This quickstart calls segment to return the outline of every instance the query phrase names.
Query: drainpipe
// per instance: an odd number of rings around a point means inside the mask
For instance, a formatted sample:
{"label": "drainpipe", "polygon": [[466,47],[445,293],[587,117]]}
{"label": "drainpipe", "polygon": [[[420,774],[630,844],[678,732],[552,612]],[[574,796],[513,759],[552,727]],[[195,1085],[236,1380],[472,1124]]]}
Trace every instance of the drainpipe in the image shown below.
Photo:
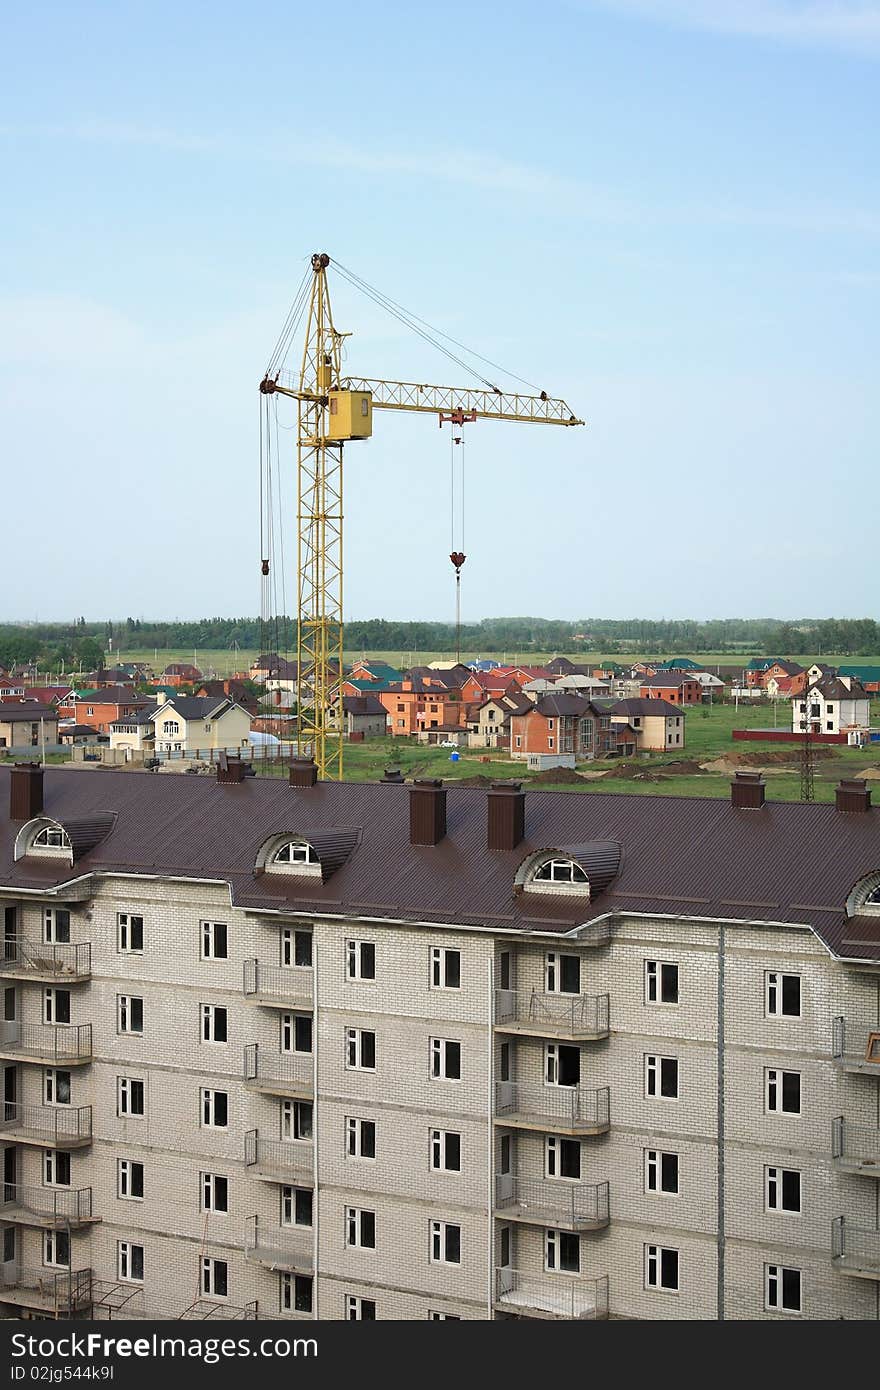
{"label": "drainpipe", "polygon": [[[319,1029],[318,988],[318,965],[319,953],[317,949],[316,934],[313,925],[312,934],[312,1004],[313,1022],[312,1026],[313,1044],[313,1260],[313,1320],[319,1320],[319,1284],[318,1263],[319,1241],[319,1137],[320,1133],[319,1116],[318,1072]],[[292,945],[295,951],[295,936]]]}
{"label": "drainpipe", "polygon": [[495,1135],[493,1119],[494,1103],[494,971],[495,941],[492,937],[488,974],[487,1090],[487,1247],[488,1273],[487,1296],[487,1320],[492,1320],[493,1314],[494,1274],[494,1161]]}
{"label": "drainpipe", "polygon": [[726,929],[723,921],[719,928],[717,983],[717,1320],[725,1321],[725,1124],[724,1069],[725,1065],[724,1046],[725,960]]}

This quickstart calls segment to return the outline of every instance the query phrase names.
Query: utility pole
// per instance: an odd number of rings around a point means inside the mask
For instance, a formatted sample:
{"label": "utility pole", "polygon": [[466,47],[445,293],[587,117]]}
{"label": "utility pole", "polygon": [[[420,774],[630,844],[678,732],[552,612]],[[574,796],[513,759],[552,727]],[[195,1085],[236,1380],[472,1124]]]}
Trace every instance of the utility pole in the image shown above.
{"label": "utility pole", "polygon": [[804,688],[804,716],[801,722],[803,730],[803,739],[800,763],[800,782],[801,800],[805,802],[813,802],[815,798],[814,793],[814,749],[810,716],[810,689]]}

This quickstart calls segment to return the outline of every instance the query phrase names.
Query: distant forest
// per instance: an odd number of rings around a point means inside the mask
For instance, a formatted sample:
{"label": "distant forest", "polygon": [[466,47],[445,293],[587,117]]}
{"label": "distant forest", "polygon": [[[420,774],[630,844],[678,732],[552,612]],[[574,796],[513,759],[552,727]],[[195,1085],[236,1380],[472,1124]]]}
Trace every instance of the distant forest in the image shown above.
{"label": "distant forest", "polygon": [[[572,655],[591,652],[664,655],[709,653],[796,656],[800,654],[864,656],[880,655],[880,625],[872,619],[822,619],[785,623],[772,619],[683,620],[679,621],[585,618],[574,622],[530,617],[490,618],[461,627],[462,648],[476,652],[550,652]],[[182,649],[253,650],[264,646],[289,651],[295,635],[295,621],[279,615],[264,628],[258,618],[211,618],[187,622],[159,622],[137,619],[89,622],[83,616],[74,623],[0,624],[0,664],[9,668],[13,663],[37,660],[42,669],[91,669],[101,664],[108,650],[121,660],[127,651]],[[344,627],[347,651],[456,652],[455,625],[438,622],[399,622],[377,618],[351,621]]]}

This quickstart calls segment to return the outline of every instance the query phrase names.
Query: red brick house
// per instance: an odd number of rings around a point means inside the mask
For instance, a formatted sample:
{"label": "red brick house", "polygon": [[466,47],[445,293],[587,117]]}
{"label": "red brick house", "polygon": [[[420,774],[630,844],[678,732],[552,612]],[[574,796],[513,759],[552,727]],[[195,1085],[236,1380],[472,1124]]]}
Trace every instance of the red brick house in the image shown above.
{"label": "red brick house", "polygon": [[193,685],[202,681],[203,677],[201,671],[193,665],[185,663],[171,663],[165,668],[159,684],[169,685],[177,687],[185,685]]}
{"label": "red brick house", "polygon": [[114,687],[88,693],[84,698],[75,700],[73,713],[76,724],[90,726],[98,732],[109,734],[111,725],[143,709],[155,707],[155,702],[147,698],[137,696],[131,688]]}
{"label": "red brick house", "polygon": [[532,754],[556,757],[570,755],[576,760],[592,759],[616,748],[616,738],[612,732],[609,712],[590,701],[574,695],[551,694],[543,697],[528,711],[521,713],[512,712],[510,718],[510,753],[513,760],[525,760]]}
{"label": "red brick house", "polygon": [[640,688],[639,698],[664,700],[673,705],[679,706],[699,704],[702,702],[702,686],[700,682],[687,674],[679,671],[663,671],[654,675],[645,677]]}

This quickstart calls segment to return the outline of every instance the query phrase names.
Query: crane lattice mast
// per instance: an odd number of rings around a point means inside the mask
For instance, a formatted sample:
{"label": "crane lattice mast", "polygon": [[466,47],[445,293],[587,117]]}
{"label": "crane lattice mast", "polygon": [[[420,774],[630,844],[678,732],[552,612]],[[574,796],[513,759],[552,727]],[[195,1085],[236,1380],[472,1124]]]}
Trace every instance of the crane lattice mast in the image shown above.
{"label": "crane lattice mast", "polygon": [[297,571],[297,753],[314,757],[321,780],[342,779],[344,725],[341,695],[343,668],[343,451],[345,442],[371,437],[373,408],[443,415],[450,412],[480,418],[570,426],[583,424],[564,403],[542,392],[536,396],[504,392],[489,384],[487,390],[370,379],[340,378],[341,334],[334,328],[326,275],[331,258],[324,252],[311,256],[312,280],[303,356],[298,379],[280,369],[264,376],[259,389],[264,395],[278,393],[298,400]]}

